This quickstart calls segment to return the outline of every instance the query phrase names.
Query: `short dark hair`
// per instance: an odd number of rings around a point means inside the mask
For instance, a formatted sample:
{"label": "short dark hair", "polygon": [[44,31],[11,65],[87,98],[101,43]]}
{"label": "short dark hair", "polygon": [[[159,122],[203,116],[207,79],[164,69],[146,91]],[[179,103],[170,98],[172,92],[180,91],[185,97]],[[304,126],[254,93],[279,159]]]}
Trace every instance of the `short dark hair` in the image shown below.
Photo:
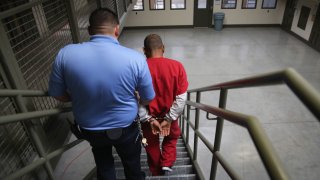
{"label": "short dark hair", "polygon": [[[156,34],[149,34],[144,40],[144,46],[145,52],[148,58],[148,54],[148,53],[151,53],[153,50],[164,48],[162,47],[164,46],[162,40],[160,36]],[[150,56],[151,54],[149,54]]]}
{"label": "short dark hair", "polygon": [[115,26],[119,24],[118,15],[111,10],[107,8],[99,8],[95,10],[91,13],[91,14],[89,18],[89,23],[91,27],[97,26],[101,26],[106,25]]}

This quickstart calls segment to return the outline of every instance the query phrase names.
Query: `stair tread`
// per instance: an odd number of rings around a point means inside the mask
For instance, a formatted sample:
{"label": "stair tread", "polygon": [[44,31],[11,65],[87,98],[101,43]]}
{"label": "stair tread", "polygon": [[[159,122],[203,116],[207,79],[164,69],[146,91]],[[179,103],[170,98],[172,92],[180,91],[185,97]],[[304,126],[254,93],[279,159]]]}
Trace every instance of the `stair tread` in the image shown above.
{"label": "stair tread", "polygon": [[[177,165],[172,167],[173,171],[171,172],[170,172],[169,176],[178,175],[192,174],[194,173],[193,166],[191,165]],[[124,174],[123,167],[117,168],[116,169],[116,173],[117,179],[120,178],[124,178]],[[140,168],[140,169],[146,173],[146,176],[151,176],[151,174],[148,166],[144,166]]]}
{"label": "stair tread", "polygon": [[147,176],[146,179],[150,179],[165,180],[163,179],[169,180],[167,179],[174,180],[181,180],[181,178],[183,178],[187,180],[196,179],[196,174],[178,174],[180,175],[176,175],[162,176]]}
{"label": "stair tread", "polygon": [[[191,160],[190,157],[180,157],[182,158],[177,158],[174,164],[177,165],[184,165],[191,164]],[[114,162],[116,167],[122,166],[122,163],[120,159],[116,159]],[[143,159],[141,159],[141,166],[147,165],[148,163],[147,164],[147,159],[145,158]]]}

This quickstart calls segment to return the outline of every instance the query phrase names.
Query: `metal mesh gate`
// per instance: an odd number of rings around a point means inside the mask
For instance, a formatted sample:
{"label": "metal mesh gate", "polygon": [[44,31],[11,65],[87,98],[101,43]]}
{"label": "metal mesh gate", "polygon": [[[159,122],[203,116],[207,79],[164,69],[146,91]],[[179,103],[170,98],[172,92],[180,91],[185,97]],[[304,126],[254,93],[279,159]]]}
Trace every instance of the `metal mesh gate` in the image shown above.
{"label": "metal mesh gate", "polygon": [[97,8],[97,4],[95,0],[73,0],[75,5],[76,12],[78,17],[78,25],[80,33],[80,39],[81,41],[85,41],[89,40],[89,35],[87,31],[88,25],[89,27],[89,23],[88,21],[90,13]]}
{"label": "metal mesh gate", "polygon": [[[65,4],[63,0],[57,0],[55,1],[47,1],[15,14],[4,19],[2,21],[18,64],[21,71],[29,89],[47,90],[48,79],[52,63],[58,50],[67,44],[72,43],[70,29],[68,23],[68,18]],[[36,109],[39,110],[45,109],[57,106],[57,102],[51,98],[34,98],[33,102]],[[46,132],[50,126],[51,122],[44,118],[41,121]]]}
{"label": "metal mesh gate", "polygon": [[109,8],[109,9],[114,11],[116,14],[117,10],[116,0],[101,0],[101,6],[104,8]]}
{"label": "metal mesh gate", "polygon": [[[25,165],[30,164],[31,161],[36,157],[36,153],[33,144],[32,144],[25,128],[23,124],[20,122],[18,123],[14,123],[2,126],[0,126],[0,150],[1,148],[0,155],[0,179],[12,173],[21,168]],[[0,114],[3,115],[15,114],[17,111],[15,106],[11,98],[0,98]],[[2,76],[0,76],[0,89],[6,89],[6,87]],[[30,178],[29,176],[25,176],[26,179]]]}
{"label": "metal mesh gate", "polygon": [[[100,5],[108,8],[118,13],[119,19],[126,11],[126,7],[130,5],[131,0],[0,0],[0,31],[5,40],[1,39],[0,43],[6,44],[0,48],[0,58],[4,58],[0,64],[0,89],[10,89],[11,82],[3,76],[14,71],[18,71],[19,79],[25,82],[24,89],[30,89],[47,91],[49,75],[51,71],[51,67],[57,53],[62,47],[75,41],[74,36],[74,31],[70,28],[77,28],[80,33],[79,37],[80,42],[89,40],[89,35],[87,32],[89,14]],[[31,163],[38,156],[34,146],[28,133],[27,126],[23,123],[19,122],[0,126],[0,179]],[[61,133],[61,127],[66,125],[55,119],[50,119],[45,117],[40,119],[41,130],[40,134],[44,135],[43,140],[48,140],[51,144],[58,140],[48,133],[54,131]],[[42,110],[54,108],[62,105],[52,98],[40,97],[42,98],[30,98],[26,99],[28,110]],[[12,98],[0,98],[0,116],[19,113]],[[74,7],[75,15],[76,25],[72,24],[70,6]],[[8,53],[3,52],[8,50],[2,47],[8,47],[12,53],[12,57],[7,56]],[[3,66],[10,69],[3,70],[2,66],[6,63],[15,64],[15,66]],[[21,179],[31,179],[30,174]],[[48,144],[44,143],[45,148],[48,150]],[[16,74],[11,76],[18,76]],[[10,81],[16,81],[11,79]]]}

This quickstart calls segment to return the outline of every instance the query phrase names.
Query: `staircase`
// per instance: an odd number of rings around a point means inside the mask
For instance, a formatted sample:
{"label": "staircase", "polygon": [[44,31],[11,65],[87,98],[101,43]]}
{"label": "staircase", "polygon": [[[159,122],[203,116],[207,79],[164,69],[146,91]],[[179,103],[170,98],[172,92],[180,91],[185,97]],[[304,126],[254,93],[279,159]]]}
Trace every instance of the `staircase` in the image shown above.
{"label": "staircase", "polygon": [[[151,176],[151,174],[148,167],[147,160],[147,156],[144,148],[142,148],[141,159],[141,163],[142,169],[146,174],[146,179],[162,180],[166,180],[170,179],[175,180],[183,180],[181,179],[190,180],[196,180],[197,176],[193,168],[192,162],[190,158],[185,145],[182,139],[180,137],[177,144],[177,157],[174,167],[173,165],[173,170],[170,174],[163,176]],[[117,179],[124,180],[125,178],[123,167],[120,159],[118,155],[114,149],[114,155],[116,171],[116,175]],[[95,168],[91,170],[91,172],[83,179],[86,180],[96,180],[96,168]]]}

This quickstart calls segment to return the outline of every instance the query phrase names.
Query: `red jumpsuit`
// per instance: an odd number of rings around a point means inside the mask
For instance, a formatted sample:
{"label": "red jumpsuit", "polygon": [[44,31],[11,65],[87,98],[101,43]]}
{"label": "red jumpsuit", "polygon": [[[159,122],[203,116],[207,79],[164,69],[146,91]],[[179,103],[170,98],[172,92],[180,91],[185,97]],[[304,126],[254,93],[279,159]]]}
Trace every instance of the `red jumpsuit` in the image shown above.
{"label": "red jumpsuit", "polygon": [[[186,73],[183,66],[180,62],[173,60],[165,58],[148,58],[147,61],[152,78],[153,84],[154,89],[156,93],[154,100],[148,105],[149,115],[154,117],[161,118],[165,117],[166,113],[168,113],[174,101],[176,96],[184,93],[187,91],[188,85]],[[162,145],[162,153],[160,149],[159,135],[152,134],[151,128],[149,123],[143,123],[142,128],[144,135],[147,138],[148,146],[146,146],[146,150],[148,159],[149,168],[153,176],[160,175],[162,174],[162,167],[169,167],[173,166],[176,159],[176,146],[178,138],[180,135],[180,129],[178,125],[178,121],[176,120],[171,122],[170,134],[164,138]]]}

